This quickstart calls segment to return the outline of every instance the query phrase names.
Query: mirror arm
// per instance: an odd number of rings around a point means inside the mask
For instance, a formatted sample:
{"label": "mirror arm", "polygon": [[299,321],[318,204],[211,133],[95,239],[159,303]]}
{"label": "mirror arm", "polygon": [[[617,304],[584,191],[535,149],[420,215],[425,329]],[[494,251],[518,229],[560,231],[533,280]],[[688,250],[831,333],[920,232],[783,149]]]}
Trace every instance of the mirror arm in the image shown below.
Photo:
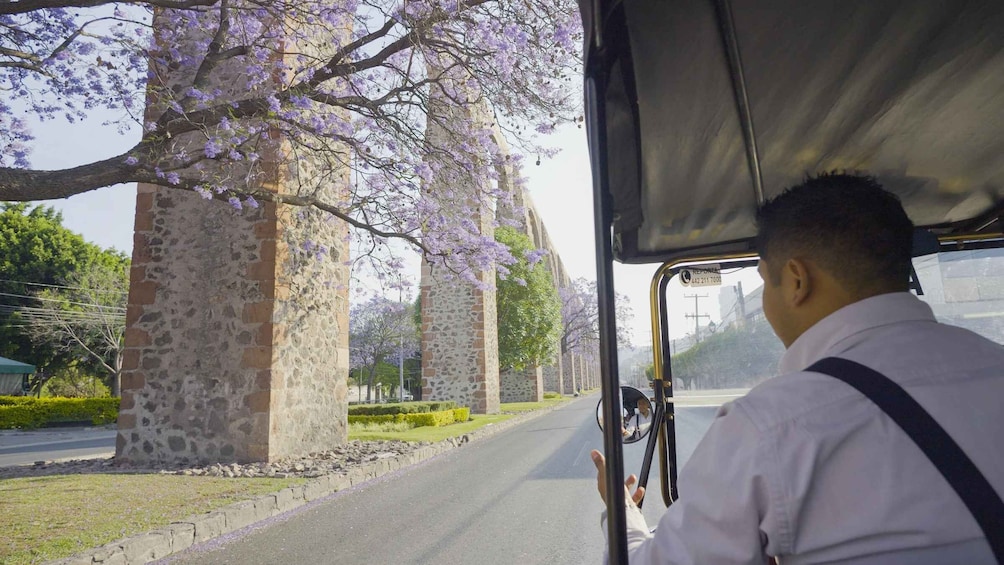
{"label": "mirror arm", "polygon": [[[643,461],[639,474],[638,487],[644,487],[647,491],[647,486],[654,455],[658,442],[659,430],[661,430],[661,423],[665,413],[665,403],[657,400],[654,404],[652,423],[647,440]],[[644,499],[637,504],[640,509],[644,502]]]}

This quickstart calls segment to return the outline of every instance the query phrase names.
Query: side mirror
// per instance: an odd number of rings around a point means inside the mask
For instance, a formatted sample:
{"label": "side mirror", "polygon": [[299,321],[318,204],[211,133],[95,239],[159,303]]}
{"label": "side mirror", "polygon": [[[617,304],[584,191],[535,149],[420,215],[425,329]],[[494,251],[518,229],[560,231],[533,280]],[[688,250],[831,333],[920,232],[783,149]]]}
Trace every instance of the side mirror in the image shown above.
{"label": "side mirror", "polygon": [[[653,419],[653,407],[649,398],[638,389],[627,386],[620,386],[620,400],[622,407],[622,438],[624,443],[628,444],[640,441],[649,433]],[[597,424],[603,431],[603,409],[602,399],[597,403],[596,414]]]}

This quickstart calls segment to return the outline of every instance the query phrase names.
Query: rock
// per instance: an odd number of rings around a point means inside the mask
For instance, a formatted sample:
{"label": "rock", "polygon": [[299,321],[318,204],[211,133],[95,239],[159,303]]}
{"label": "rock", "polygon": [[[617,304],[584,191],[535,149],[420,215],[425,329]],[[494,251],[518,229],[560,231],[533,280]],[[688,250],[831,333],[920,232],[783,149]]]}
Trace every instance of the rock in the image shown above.
{"label": "rock", "polygon": [[[387,459],[410,453],[429,445],[429,442],[415,443],[392,441],[353,441],[299,458],[288,457],[268,463],[262,462],[243,465],[236,463],[201,465],[194,463],[175,463],[155,465],[144,465],[109,459],[76,460],[61,462],[39,461],[34,465],[0,468],[0,479],[23,476],[90,473],[157,473],[187,476],[202,476],[251,478],[263,476],[277,478],[304,477],[318,477],[338,472],[344,474],[369,462]],[[459,442],[465,442],[470,438],[462,438]]]}

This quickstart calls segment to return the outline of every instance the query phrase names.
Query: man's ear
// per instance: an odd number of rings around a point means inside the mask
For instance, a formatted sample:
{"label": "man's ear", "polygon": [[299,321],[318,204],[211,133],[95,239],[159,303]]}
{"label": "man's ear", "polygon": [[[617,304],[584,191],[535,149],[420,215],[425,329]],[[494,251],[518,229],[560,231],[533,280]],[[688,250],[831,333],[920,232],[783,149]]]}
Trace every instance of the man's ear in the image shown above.
{"label": "man's ear", "polygon": [[783,274],[788,283],[785,286],[785,293],[789,302],[793,306],[801,306],[811,294],[813,290],[813,278],[811,274],[811,270],[805,261],[797,258],[792,258],[785,262],[783,269]]}

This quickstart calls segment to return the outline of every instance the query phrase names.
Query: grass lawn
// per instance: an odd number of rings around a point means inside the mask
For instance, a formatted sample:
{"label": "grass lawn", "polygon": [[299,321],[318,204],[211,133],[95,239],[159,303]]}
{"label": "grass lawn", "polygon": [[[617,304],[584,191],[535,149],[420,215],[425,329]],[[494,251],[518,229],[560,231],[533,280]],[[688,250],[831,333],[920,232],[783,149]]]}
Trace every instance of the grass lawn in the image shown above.
{"label": "grass lawn", "polygon": [[472,415],[470,421],[441,427],[427,426],[413,428],[403,431],[350,431],[349,440],[377,441],[382,440],[396,440],[417,442],[421,441],[436,442],[452,437],[461,436],[486,426],[502,422],[515,416],[511,414],[500,414],[496,415]]}
{"label": "grass lawn", "polygon": [[560,398],[546,399],[540,402],[529,402],[507,403],[500,404],[502,413],[521,413],[554,406],[568,401],[569,397],[562,397]]}
{"label": "grass lawn", "polygon": [[151,474],[78,474],[0,479],[0,563],[11,565],[35,563],[66,557],[128,536],[153,530],[189,516],[214,510],[236,502],[305,482],[305,479],[243,479]]}
{"label": "grass lawn", "polygon": [[[306,479],[242,479],[153,474],[76,474],[0,479],[0,554],[0,564],[15,565],[34,563],[63,558],[128,536],[151,531],[192,515],[210,511],[263,494],[272,493],[292,485],[304,483]],[[440,427],[422,427],[398,431],[378,431],[350,432],[350,439],[369,440],[439,441],[511,419],[515,414],[552,406],[565,400],[549,399],[543,402],[503,404],[501,410],[507,414],[473,415],[471,421]]]}
{"label": "grass lawn", "polygon": [[381,431],[350,429],[349,439],[369,441],[376,440],[422,441],[437,442],[452,437],[461,436],[486,426],[505,421],[520,413],[551,407],[569,400],[568,398],[547,399],[541,402],[503,403],[500,408],[502,414],[492,415],[472,415],[470,421],[462,423],[439,427],[427,426],[418,427],[405,430]]}

